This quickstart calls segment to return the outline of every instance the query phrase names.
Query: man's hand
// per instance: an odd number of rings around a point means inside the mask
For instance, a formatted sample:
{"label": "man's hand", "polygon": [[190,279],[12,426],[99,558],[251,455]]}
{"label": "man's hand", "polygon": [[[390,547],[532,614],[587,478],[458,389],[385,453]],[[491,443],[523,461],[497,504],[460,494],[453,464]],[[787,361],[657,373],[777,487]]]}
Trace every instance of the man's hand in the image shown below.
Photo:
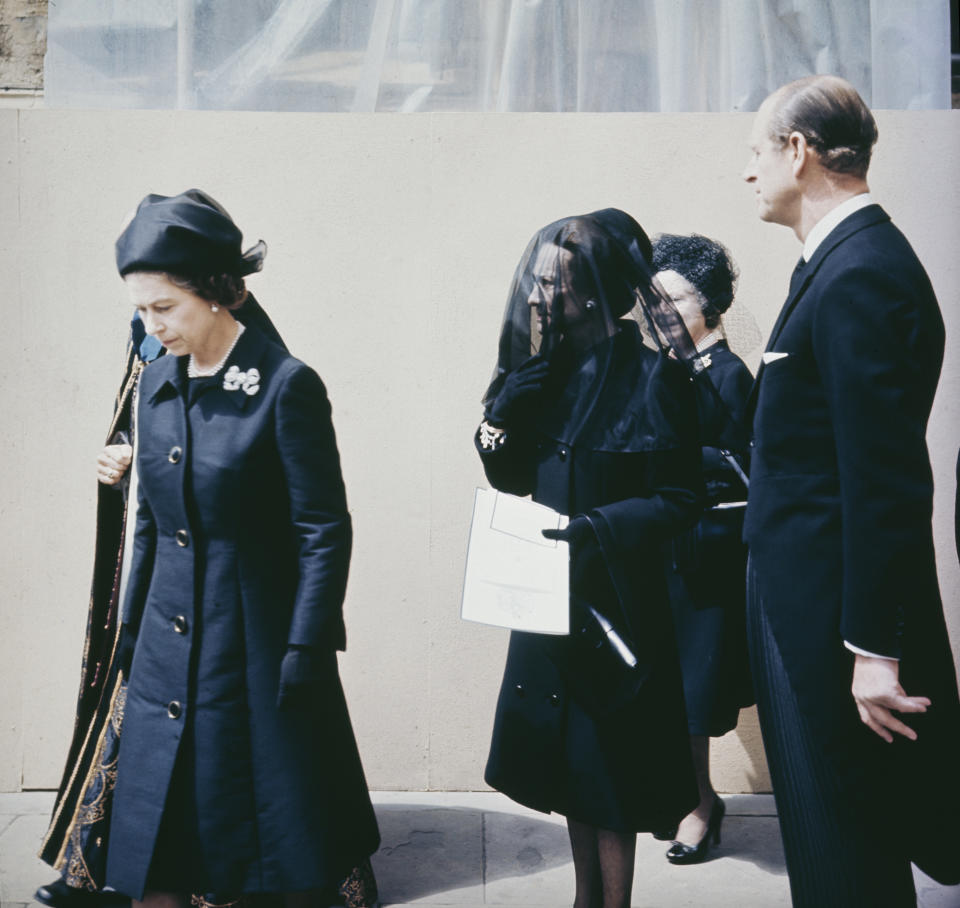
{"label": "man's hand", "polygon": [[890,744],[893,740],[892,732],[903,735],[910,740],[917,740],[916,732],[893,715],[892,710],[903,713],[923,713],[931,703],[927,697],[908,697],[899,683],[899,664],[896,660],[871,657],[856,654],[851,689],[862,721],[874,732]]}

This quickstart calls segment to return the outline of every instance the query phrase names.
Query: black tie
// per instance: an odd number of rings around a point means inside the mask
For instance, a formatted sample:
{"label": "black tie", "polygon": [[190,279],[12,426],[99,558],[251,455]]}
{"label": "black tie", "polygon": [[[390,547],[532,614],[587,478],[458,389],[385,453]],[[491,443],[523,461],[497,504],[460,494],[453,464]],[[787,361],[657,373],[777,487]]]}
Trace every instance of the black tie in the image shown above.
{"label": "black tie", "polygon": [[803,278],[804,270],[806,262],[802,255],[796,265],[791,276],[789,288],[789,292],[791,296],[795,293],[799,285]]}

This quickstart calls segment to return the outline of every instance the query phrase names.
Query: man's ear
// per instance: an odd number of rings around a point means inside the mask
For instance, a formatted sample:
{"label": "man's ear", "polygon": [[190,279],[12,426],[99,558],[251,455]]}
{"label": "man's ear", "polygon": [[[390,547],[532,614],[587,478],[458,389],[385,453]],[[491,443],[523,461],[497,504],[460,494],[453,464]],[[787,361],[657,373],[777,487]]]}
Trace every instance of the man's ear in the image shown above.
{"label": "man's ear", "polygon": [[810,156],[814,154],[813,150],[809,146],[806,139],[801,133],[794,131],[789,136],[787,140],[787,148],[792,160],[793,175],[798,179],[810,161]]}

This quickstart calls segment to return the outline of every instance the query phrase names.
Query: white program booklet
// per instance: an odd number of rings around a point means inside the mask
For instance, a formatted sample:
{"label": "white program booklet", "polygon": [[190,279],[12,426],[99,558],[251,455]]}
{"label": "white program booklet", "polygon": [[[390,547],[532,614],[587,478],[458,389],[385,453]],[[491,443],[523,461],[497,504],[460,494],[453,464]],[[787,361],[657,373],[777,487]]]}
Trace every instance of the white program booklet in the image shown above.
{"label": "white program booklet", "polygon": [[547,528],[560,529],[567,525],[568,518],[541,504],[491,489],[478,489],[476,493],[466,563],[461,612],[462,619],[524,631],[562,635],[569,634],[569,555],[567,542],[545,539],[540,531]]}

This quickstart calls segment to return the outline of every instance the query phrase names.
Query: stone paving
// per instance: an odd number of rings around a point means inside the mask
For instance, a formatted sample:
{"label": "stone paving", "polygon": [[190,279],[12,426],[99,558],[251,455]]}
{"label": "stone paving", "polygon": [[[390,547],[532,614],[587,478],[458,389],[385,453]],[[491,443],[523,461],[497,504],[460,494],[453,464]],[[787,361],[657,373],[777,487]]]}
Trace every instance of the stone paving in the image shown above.
{"label": "stone paving", "polygon": [[[470,908],[489,905],[558,908],[572,904],[573,870],[564,820],[523,809],[498,793],[464,793],[377,792],[373,795],[384,843],[373,859],[384,906],[452,906]],[[633,901],[635,908],[776,908],[791,904],[773,799],[768,795],[734,795],[725,797],[727,812],[722,829],[722,842],[702,865],[675,868],[662,857],[667,845],[647,835],[639,835]],[[54,873],[34,856],[52,806],[52,792],[0,793],[0,907],[26,908],[37,886],[54,878]],[[960,887],[941,887],[917,872],[918,904],[923,908],[959,908]]]}

